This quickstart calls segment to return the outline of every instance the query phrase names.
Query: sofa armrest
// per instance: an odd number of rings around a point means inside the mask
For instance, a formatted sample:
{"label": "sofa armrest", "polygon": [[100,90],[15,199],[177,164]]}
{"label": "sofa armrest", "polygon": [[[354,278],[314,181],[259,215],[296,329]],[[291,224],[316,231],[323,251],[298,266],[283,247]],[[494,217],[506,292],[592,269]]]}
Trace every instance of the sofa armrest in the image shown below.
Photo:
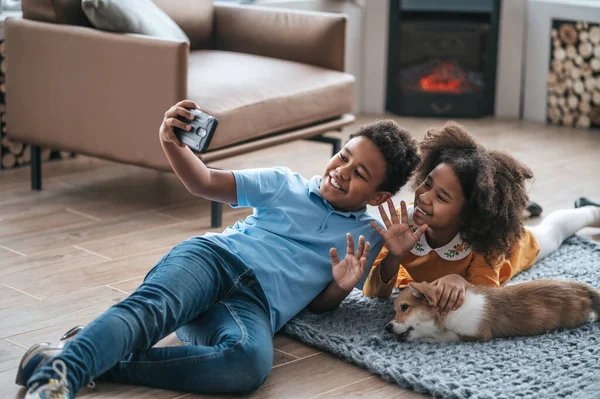
{"label": "sofa armrest", "polygon": [[151,166],[149,158],[164,157],[158,138],[158,129],[165,111],[176,102],[187,96],[187,78],[188,44],[144,36],[110,33],[88,28],[19,19],[8,19],[5,25],[5,41],[7,57],[6,83],[7,87],[7,132],[10,137],[21,142],[76,152],[112,160]]}
{"label": "sofa armrest", "polygon": [[284,10],[264,7],[221,4],[215,4],[214,36],[216,48],[220,50],[239,52],[295,61],[340,71],[345,71],[346,17],[341,14],[301,11]]}

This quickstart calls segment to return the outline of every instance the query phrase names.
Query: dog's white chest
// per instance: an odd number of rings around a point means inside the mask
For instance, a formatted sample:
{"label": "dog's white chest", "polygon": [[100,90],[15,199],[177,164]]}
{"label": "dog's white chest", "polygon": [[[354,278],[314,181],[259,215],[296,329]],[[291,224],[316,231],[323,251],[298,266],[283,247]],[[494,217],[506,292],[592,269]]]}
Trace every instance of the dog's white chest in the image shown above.
{"label": "dog's white chest", "polygon": [[467,291],[463,305],[458,310],[449,312],[445,319],[444,324],[447,329],[460,335],[471,336],[477,335],[480,323],[484,314],[486,299],[484,295]]}

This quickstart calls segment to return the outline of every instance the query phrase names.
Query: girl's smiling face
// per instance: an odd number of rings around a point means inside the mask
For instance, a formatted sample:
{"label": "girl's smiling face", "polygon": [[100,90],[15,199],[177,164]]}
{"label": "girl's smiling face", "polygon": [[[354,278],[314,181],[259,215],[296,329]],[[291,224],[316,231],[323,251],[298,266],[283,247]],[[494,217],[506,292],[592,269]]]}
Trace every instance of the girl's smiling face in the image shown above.
{"label": "girl's smiling face", "polygon": [[466,205],[466,201],[460,181],[458,177],[451,166],[445,163],[439,163],[430,173],[417,189],[415,193],[413,221],[418,225],[427,224],[433,235],[437,237],[449,237],[448,241],[452,239],[458,232],[463,211]]}

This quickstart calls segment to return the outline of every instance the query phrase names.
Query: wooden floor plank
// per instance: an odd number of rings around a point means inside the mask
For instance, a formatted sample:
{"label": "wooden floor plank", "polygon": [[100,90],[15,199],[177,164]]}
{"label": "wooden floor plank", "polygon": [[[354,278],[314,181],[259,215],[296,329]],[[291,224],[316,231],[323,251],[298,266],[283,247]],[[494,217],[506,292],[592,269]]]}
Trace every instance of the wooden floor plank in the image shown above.
{"label": "wooden floor plank", "polygon": [[[27,277],[36,275],[44,277],[71,269],[106,261],[106,259],[81,250],[73,247],[60,247],[58,248],[39,252],[32,255],[2,260],[1,267],[3,282],[10,281],[11,276],[15,274],[19,274]],[[31,290],[25,289],[26,293]],[[34,295],[36,293],[30,292]]]}
{"label": "wooden floor plank", "polygon": [[28,232],[24,234],[15,234],[0,239],[0,245],[13,250],[28,254],[35,253],[59,247],[78,245],[90,241],[105,239],[107,237],[114,237],[178,223],[171,217],[151,211],[144,211],[120,218],[96,221],[86,220],[82,222],[65,226],[52,225],[42,234],[35,232]]}
{"label": "wooden floor plank", "polygon": [[3,282],[0,286],[0,310],[4,310],[10,308],[18,306],[34,304],[39,304],[41,301],[41,299],[35,297],[27,294],[18,290],[13,287],[8,286]]}
{"label": "wooden floor plank", "polygon": [[353,366],[325,353],[321,353],[296,362],[291,362],[280,367],[274,368],[264,385],[255,393],[248,397],[254,398],[307,398],[356,381],[370,376],[369,372]]}
{"label": "wooden floor plank", "polygon": [[[31,346],[32,342],[24,340],[25,336],[41,329],[64,323],[70,327],[77,320],[83,320],[92,316],[96,316],[113,304],[123,299],[125,295],[107,287],[100,287],[85,291],[80,291],[43,301],[39,304],[29,304],[0,310],[0,338],[9,338],[16,343],[26,346]],[[47,337],[56,342],[56,337]]]}
{"label": "wooden floor plank", "polygon": [[144,278],[145,277],[136,277],[136,278],[118,281],[119,282],[113,282],[108,284],[109,286],[122,291],[130,294],[143,282]]}
{"label": "wooden floor plank", "polygon": [[[185,222],[177,222],[169,224],[165,226],[152,229],[140,230],[134,233],[86,242],[82,242],[79,247],[87,249],[94,252],[113,259],[117,259],[122,257],[145,252],[161,248],[171,247],[193,236],[200,235],[208,231],[219,232],[224,228],[210,229],[210,217],[206,214],[204,217]],[[249,214],[248,210],[227,210],[223,217],[224,225],[229,225],[234,223],[241,216]]]}
{"label": "wooden floor plank", "polygon": [[4,372],[10,370],[14,370],[17,365],[22,357],[25,353],[25,349],[22,348],[5,340],[0,340],[0,372]]}
{"label": "wooden floor plank", "polygon": [[125,169],[111,168],[109,172],[96,170],[80,174],[75,174],[60,178],[62,182],[73,186],[67,194],[87,200],[71,207],[76,210],[100,218],[113,218],[144,210],[150,210],[178,203],[188,202],[196,197],[189,193],[173,173],[161,172],[138,167],[126,166]]}
{"label": "wooden floor plank", "polygon": [[63,186],[57,189],[47,189],[44,184],[42,191],[31,191],[29,186],[23,188],[23,195],[18,195],[14,201],[4,202],[0,202],[0,219],[6,222],[19,218],[25,215],[33,218],[66,209],[86,201],[86,199],[75,195],[71,196],[67,195],[68,189]]}
{"label": "wooden floor plank", "polygon": [[354,397],[386,399],[422,399],[428,397],[412,391],[399,389],[397,385],[387,382],[376,376],[369,376],[369,377],[342,387],[336,388],[313,397],[310,399],[344,399]]}
{"label": "wooden floor plank", "polygon": [[[25,391],[15,384],[15,379],[17,370],[17,366],[13,368],[4,371],[0,371],[0,397],[10,399],[21,399],[25,396]],[[18,364],[18,361],[14,362]]]}
{"label": "wooden floor plank", "polygon": [[49,274],[43,279],[31,279],[30,271],[26,271],[12,274],[4,279],[4,283],[40,298],[48,298],[107,285],[113,282],[145,275],[164,255],[167,251],[163,249],[149,252],[139,256],[123,258],[119,260],[104,260],[100,262],[95,261],[80,267],[72,267],[62,272]]}
{"label": "wooden floor plank", "polygon": [[[40,234],[44,234],[49,230],[57,226],[64,227],[83,222],[89,222],[89,220],[83,216],[69,212],[65,209],[59,209],[42,215],[35,215],[23,214],[19,217],[14,218],[10,220],[3,219],[0,225],[0,239],[27,233]],[[10,248],[10,246],[3,244],[4,245]]]}
{"label": "wooden floor plank", "polygon": [[[77,157],[58,161],[43,162],[43,175],[44,181],[48,180],[52,180],[57,177],[73,174],[80,174],[90,170],[107,169],[112,166],[116,168],[122,169],[124,165],[104,160],[97,158],[79,155]],[[0,186],[16,183],[25,184],[29,185],[30,171],[28,167],[3,170],[0,174]]]}
{"label": "wooden floor plank", "polygon": [[108,398],[115,399],[129,399],[133,398],[138,399],[174,399],[182,396],[185,393],[166,390],[162,390],[138,386],[110,383],[102,383],[93,388],[83,388],[78,395],[77,398],[86,399],[104,399]]}
{"label": "wooden floor plank", "polygon": [[7,247],[5,247],[0,244],[0,259],[4,259],[8,260],[8,259],[20,257],[25,256],[25,254]]}
{"label": "wooden floor plank", "polygon": [[[66,187],[64,183],[49,179],[44,181],[43,191],[32,191],[31,186],[28,180],[16,183],[12,183],[4,185],[0,184],[0,218],[3,219],[10,215],[19,213],[13,209],[23,209],[19,204],[26,202],[33,204],[49,200],[56,197],[57,193],[62,194],[62,190]],[[5,171],[0,171],[0,175],[4,175]],[[65,197],[59,200],[64,201]]]}
{"label": "wooden floor plank", "polygon": [[279,350],[283,352],[287,353],[298,358],[305,358],[322,352],[312,347],[302,344],[292,338],[280,333],[275,335],[274,340],[274,347]]}

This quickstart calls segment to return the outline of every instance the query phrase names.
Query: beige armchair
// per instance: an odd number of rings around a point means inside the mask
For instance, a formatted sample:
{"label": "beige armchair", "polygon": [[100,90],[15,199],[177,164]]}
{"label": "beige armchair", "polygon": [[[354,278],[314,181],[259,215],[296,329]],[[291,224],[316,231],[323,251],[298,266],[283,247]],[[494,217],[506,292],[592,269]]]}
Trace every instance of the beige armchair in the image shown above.
{"label": "beige armchair", "polygon": [[[161,170],[172,170],[158,142],[158,127],[166,110],[180,99],[191,98],[204,110],[219,119],[219,125],[208,152],[200,156],[206,163],[299,139],[310,139],[332,143],[337,153],[340,141],[322,135],[352,123],[354,77],[344,72],[346,20],[343,15],[293,11],[234,5],[215,5],[209,0],[154,0],[180,26],[190,39],[189,43],[131,34],[110,33],[92,28],[80,8],[80,0],[23,0],[23,18],[6,21],[7,81],[7,134],[9,138],[32,145],[32,189],[41,190],[40,146],[53,148]],[[221,225],[221,205],[213,202],[212,227]]]}

